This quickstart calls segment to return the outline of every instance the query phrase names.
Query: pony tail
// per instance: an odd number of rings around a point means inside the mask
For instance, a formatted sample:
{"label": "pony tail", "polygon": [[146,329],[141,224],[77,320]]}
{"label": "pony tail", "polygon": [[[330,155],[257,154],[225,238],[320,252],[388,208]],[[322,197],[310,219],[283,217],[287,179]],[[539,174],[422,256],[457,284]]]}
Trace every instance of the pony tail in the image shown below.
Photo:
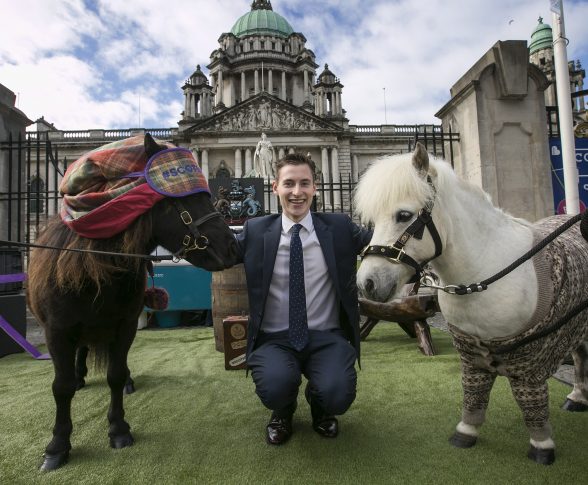
{"label": "pony tail", "polygon": [[89,352],[88,357],[92,360],[93,364],[93,368],[95,372],[99,373],[103,373],[107,369],[108,363],[108,343],[96,343],[89,345]]}

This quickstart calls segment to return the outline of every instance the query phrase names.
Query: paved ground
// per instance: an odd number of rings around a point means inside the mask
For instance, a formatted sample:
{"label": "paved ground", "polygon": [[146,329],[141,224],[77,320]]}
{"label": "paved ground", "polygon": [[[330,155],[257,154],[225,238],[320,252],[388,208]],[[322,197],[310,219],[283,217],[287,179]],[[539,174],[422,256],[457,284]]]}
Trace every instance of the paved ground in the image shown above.
{"label": "paved ground", "polygon": [[[27,319],[27,340],[33,345],[37,346],[45,343],[45,339],[43,331],[32,316],[28,314]],[[573,385],[574,375],[574,369],[572,365],[564,365],[559,368],[554,377],[558,380],[569,385]],[[448,331],[446,322],[441,313],[438,313],[427,321],[431,326],[444,331]]]}

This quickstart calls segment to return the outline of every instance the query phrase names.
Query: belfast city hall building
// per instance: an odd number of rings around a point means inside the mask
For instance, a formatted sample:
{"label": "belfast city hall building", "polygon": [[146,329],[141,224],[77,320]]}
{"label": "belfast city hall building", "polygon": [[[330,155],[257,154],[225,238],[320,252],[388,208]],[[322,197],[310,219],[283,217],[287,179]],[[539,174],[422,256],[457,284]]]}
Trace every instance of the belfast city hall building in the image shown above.
{"label": "belfast city hall building", "polygon": [[[441,153],[445,148],[442,142],[441,126],[425,125],[350,125],[344,107],[344,85],[326,63],[319,67],[314,52],[306,47],[306,37],[293,29],[286,19],[274,11],[269,0],[254,0],[250,10],[238,19],[230,30],[220,35],[218,47],[211,53],[207,77],[198,65],[182,87],[184,106],[177,128],[112,130],[62,131],[42,119],[37,121],[36,130],[40,137],[49,139],[60,163],[65,159],[70,163],[87,151],[110,141],[148,131],[157,138],[191,149],[207,177],[214,178],[221,175],[238,178],[246,176],[252,169],[256,147],[263,133],[272,146],[275,160],[288,152],[300,152],[310,156],[317,166],[324,209],[349,211],[349,190],[341,190],[353,185],[371,161],[385,154],[402,152],[411,149],[416,138],[426,139],[429,151]],[[55,186],[50,177],[45,181],[49,190]]]}
{"label": "belfast city hall building", "polygon": [[[44,218],[59,211],[59,184],[65,168],[83,154],[106,143],[149,132],[156,138],[192,150],[217,197],[218,182],[258,176],[255,171],[256,150],[262,144],[271,151],[274,161],[293,151],[310,156],[318,168],[316,210],[341,211],[354,216],[351,193],[362,172],[380,156],[411,151],[417,140],[424,143],[428,151],[449,161],[459,176],[483,188],[499,206],[517,216],[534,221],[553,213],[561,201],[554,195],[549,143],[559,138],[559,122],[551,117],[557,109],[553,63],[553,38],[551,27],[540,20],[528,46],[525,40],[497,41],[450,89],[451,100],[436,113],[441,124],[399,125],[353,125],[346,116],[344,83],[323,59],[320,66],[303,33],[296,32],[285,18],[273,10],[270,0],[253,0],[250,10],[238,18],[230,30],[221,34],[204,72],[199,65],[178,90],[185,102],[176,127],[149,129],[105,129],[64,131],[42,118],[34,123],[15,107],[15,94],[0,84],[0,169],[0,193],[9,195],[0,199],[0,232],[7,236],[31,239]],[[578,61],[569,63],[574,119],[579,137],[588,134],[583,83],[585,72]],[[263,212],[278,210],[269,180],[256,179]]]}

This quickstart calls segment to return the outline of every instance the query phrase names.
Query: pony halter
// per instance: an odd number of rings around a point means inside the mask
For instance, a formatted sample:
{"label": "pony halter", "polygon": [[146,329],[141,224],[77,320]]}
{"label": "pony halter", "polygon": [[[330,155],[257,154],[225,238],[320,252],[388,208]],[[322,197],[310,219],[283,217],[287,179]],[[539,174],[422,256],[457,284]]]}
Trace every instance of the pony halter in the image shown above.
{"label": "pony halter", "polygon": [[[442,243],[438,232],[432,219],[432,211],[436,194],[436,189],[432,182],[431,177],[427,174],[427,182],[432,189],[433,195],[427,199],[424,206],[419,212],[417,217],[407,228],[392,246],[371,245],[366,247],[361,254],[362,258],[372,255],[383,257],[389,261],[396,264],[402,263],[412,267],[415,271],[415,276],[418,282],[424,272],[423,267],[430,261],[442,254]],[[433,257],[420,264],[405,252],[404,247],[412,237],[420,240],[423,236],[425,227],[429,230],[435,245],[435,253]]]}
{"label": "pony halter", "polygon": [[190,213],[181,202],[180,199],[172,199],[182,221],[188,228],[191,234],[186,234],[183,239],[182,246],[173,256],[179,260],[185,258],[188,253],[194,250],[206,250],[209,245],[209,240],[205,235],[200,232],[199,227],[207,221],[217,217],[223,217],[218,211],[214,211],[194,221]]}

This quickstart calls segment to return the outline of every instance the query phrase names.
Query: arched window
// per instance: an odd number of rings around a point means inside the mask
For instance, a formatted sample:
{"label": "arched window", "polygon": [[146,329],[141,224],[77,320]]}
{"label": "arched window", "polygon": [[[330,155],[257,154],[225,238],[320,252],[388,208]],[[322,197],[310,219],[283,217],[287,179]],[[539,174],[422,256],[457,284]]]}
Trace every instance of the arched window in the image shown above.
{"label": "arched window", "polygon": [[229,169],[226,166],[225,160],[221,160],[219,167],[216,172],[216,178],[230,178],[231,176]]}

